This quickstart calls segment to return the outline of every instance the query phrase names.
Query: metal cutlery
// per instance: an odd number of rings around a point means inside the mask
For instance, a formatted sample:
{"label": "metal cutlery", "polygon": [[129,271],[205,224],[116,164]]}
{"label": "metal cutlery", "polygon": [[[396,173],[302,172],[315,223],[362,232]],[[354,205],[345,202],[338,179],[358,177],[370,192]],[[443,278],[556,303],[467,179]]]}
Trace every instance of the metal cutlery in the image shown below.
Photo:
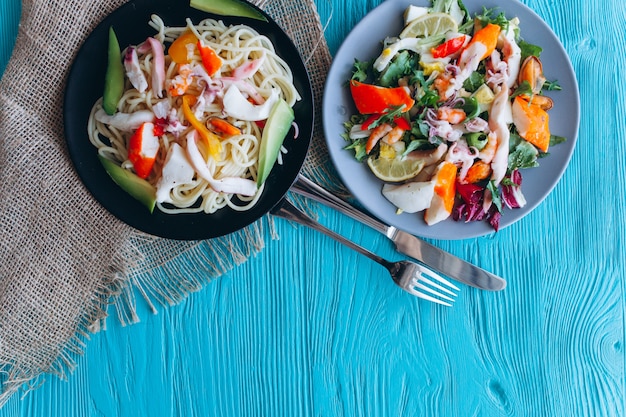
{"label": "metal cutlery", "polygon": [[417,297],[439,304],[450,306],[457,294],[450,289],[459,290],[456,286],[422,265],[404,260],[396,262],[389,261],[354,243],[317,222],[301,211],[284,198],[278,205],[271,210],[271,214],[285,219],[294,221],[318,231],[379,263],[387,269],[396,284],[404,290]]}
{"label": "metal cutlery", "polygon": [[419,261],[442,274],[476,288],[493,291],[503,290],[506,286],[506,280],[438,248],[425,241],[392,226],[387,225],[360,210],[300,174],[291,188],[291,191],[319,202],[337,210],[387,236],[395,245],[398,251]]}

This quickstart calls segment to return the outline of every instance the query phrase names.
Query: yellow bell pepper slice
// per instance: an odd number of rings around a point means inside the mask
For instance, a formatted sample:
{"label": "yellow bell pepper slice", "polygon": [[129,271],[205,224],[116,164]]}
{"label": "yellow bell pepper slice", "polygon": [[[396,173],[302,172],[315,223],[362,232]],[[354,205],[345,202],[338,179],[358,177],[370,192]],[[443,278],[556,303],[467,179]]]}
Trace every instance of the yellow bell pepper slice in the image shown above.
{"label": "yellow bell pepper slice", "polygon": [[198,120],[191,109],[191,105],[195,103],[196,99],[194,96],[188,95],[184,95],[182,98],[182,107],[184,116],[195,130],[199,133],[200,137],[204,140],[208,147],[209,153],[216,161],[221,161],[222,144],[218,136],[210,131],[202,122]]}
{"label": "yellow bell pepper slice", "polygon": [[180,64],[185,64],[189,62],[188,57],[188,45],[194,45],[194,48],[198,40],[198,39],[193,32],[189,31],[185,31],[171,44],[168,50],[168,54],[175,63]]}

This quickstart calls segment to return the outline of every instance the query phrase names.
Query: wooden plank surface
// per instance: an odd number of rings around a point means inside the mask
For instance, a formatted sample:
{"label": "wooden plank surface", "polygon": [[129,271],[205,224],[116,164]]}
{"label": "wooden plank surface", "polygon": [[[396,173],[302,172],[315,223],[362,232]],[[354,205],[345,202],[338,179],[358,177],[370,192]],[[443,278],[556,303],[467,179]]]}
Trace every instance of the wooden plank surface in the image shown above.
{"label": "wooden plank surface", "polygon": [[[554,29],[570,56],[579,82],[582,110],[579,141],[569,168],[551,195],[533,213],[494,236],[458,241],[433,241],[438,246],[507,278],[508,286],[504,292],[490,293],[465,287],[453,309],[445,309],[407,296],[396,287],[382,267],[312,231],[277,220],[279,240],[269,240],[261,253],[176,306],[161,309],[153,316],[145,305],[140,306],[141,323],[123,328],[112,318],[106,331],[93,335],[67,382],[48,376],[37,390],[12,398],[0,412],[0,417],[13,416],[328,416],[626,416],[624,401],[624,269],[626,164],[622,161],[625,150],[626,109],[622,46],[626,44],[626,7],[621,0],[524,0]],[[319,0],[317,4],[323,23],[333,12],[326,34],[332,54],[349,31],[379,0]],[[383,237],[337,213],[318,207],[321,222],[388,258],[401,259]],[[3,0],[3,26],[7,9],[19,4],[19,0]],[[2,44],[10,42],[11,32],[2,29]]]}

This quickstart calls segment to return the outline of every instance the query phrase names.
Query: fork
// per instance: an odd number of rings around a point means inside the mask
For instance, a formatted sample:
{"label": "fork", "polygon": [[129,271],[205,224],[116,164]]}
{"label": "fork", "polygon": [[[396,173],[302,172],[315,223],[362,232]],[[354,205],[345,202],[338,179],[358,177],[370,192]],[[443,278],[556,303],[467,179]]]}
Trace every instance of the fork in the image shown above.
{"label": "fork", "polygon": [[451,289],[459,291],[457,287],[424,266],[407,260],[392,262],[381,257],[327,228],[311,218],[284,198],[280,203],[271,210],[272,215],[293,221],[318,231],[375,261],[386,268],[394,281],[400,288],[417,297],[450,307],[456,295]]}

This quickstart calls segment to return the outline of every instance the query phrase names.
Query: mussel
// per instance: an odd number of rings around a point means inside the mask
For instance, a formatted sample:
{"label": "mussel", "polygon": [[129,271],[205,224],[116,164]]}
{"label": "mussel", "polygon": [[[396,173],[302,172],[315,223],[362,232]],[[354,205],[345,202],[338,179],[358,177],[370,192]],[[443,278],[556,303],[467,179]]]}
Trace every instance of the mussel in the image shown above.
{"label": "mussel", "polygon": [[542,64],[539,58],[535,56],[530,56],[525,59],[521,66],[518,78],[518,83],[521,84],[526,81],[530,85],[532,93],[532,97],[528,95],[522,95],[522,97],[531,103],[539,106],[544,110],[550,110],[553,106],[553,102],[551,98],[540,94],[546,79],[543,72]]}

